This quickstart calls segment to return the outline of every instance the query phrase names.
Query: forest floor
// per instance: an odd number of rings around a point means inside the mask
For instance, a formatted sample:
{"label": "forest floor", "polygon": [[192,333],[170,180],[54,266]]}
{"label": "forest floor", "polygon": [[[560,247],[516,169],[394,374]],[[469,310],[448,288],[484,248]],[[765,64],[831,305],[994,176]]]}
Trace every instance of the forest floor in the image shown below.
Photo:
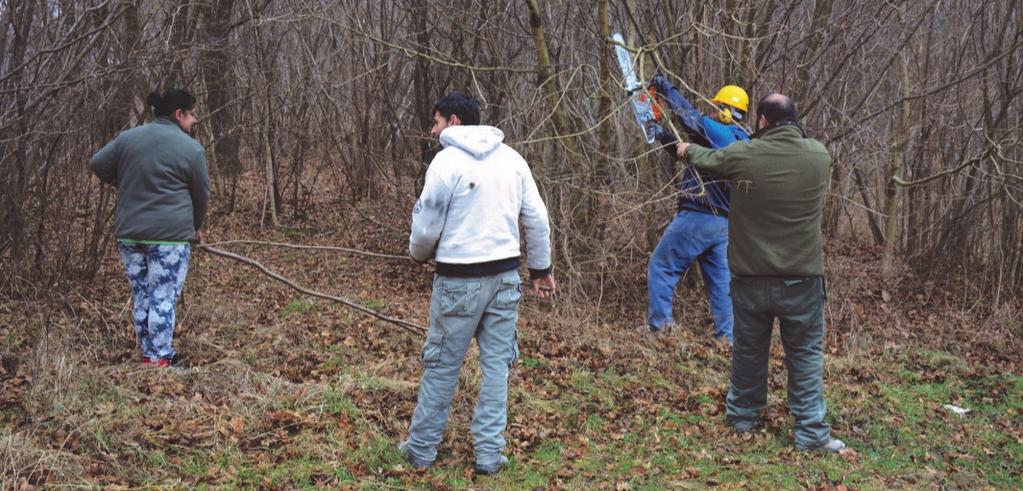
{"label": "forest floor", "polygon": [[[195,367],[182,372],[141,366],[130,321],[129,288],[111,247],[95,280],[62,285],[46,294],[26,285],[0,298],[0,478],[5,488],[30,489],[34,486],[194,488],[198,487],[396,489],[688,489],[877,489],[900,488],[1019,489],[1023,484],[1023,338],[1019,309],[987,307],[968,283],[935,285],[906,274],[882,281],[875,251],[833,239],[827,243],[829,286],[826,392],[833,432],[853,449],[840,456],[794,451],[786,405],[784,357],[776,336],[772,350],[769,405],[763,429],[738,437],[724,424],[723,407],[730,362],[728,346],[713,341],[701,284],[681,290],[681,328],[664,337],[641,337],[633,331],[645,312],[644,263],[602,307],[581,306],[562,295],[548,301],[525,295],[520,308],[520,358],[511,375],[508,438],[509,469],[494,477],[474,476],[469,422],[480,376],[475,348],[470,349],[436,467],[423,472],[408,467],[395,449],[405,433],[416,400],[422,338],[329,301],[307,297],[242,264],[194,250],[174,344]],[[304,251],[249,244],[223,246],[249,256],[313,289],[347,296],[368,307],[426,325],[432,269],[409,262],[324,251]],[[407,233],[391,211],[362,208],[342,219],[339,205],[322,203],[315,214],[288,226],[264,230],[251,212],[212,216],[208,241],[247,239],[349,247],[403,255]],[[961,416],[945,405],[970,409]]]}

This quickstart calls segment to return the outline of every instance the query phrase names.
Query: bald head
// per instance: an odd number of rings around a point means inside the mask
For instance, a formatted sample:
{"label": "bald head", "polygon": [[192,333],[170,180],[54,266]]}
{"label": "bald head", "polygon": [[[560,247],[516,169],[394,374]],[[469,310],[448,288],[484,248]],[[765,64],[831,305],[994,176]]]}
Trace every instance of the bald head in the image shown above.
{"label": "bald head", "polygon": [[759,125],[762,117],[766,119],[765,127],[773,126],[779,123],[787,121],[796,122],[798,118],[795,105],[793,101],[787,96],[776,92],[767,95],[758,102],[757,107],[757,120]]}

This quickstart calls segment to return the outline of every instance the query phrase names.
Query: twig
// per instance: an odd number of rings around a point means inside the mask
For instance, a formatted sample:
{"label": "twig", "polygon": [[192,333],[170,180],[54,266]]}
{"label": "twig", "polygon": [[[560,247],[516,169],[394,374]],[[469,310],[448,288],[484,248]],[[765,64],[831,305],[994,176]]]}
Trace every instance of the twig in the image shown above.
{"label": "twig", "polygon": [[216,255],[232,259],[256,267],[267,275],[306,295],[327,299],[340,303],[350,308],[397,326],[402,329],[413,334],[422,335],[426,334],[426,328],[401,319],[389,317],[380,312],[363,306],[342,297],[327,294],[305,288],[284,277],[270,270],[256,260],[216,248],[209,245],[199,244],[197,248]]}
{"label": "twig", "polygon": [[249,244],[266,245],[284,247],[296,249],[317,250],[325,250],[346,252],[360,255],[390,259],[408,260],[410,256],[405,256],[370,252],[361,250],[342,247],[327,246],[307,245],[294,244],[266,241],[239,239],[237,240],[230,240],[207,244],[205,246],[210,246],[234,244]]}
{"label": "twig", "polygon": [[896,176],[891,177],[892,182],[904,187],[910,187],[926,183],[948,175],[956,173],[972,165],[979,163],[988,157],[991,153],[995,152],[995,147],[989,147],[974,158],[964,161],[956,167],[942,171],[930,176],[910,181],[906,181]]}

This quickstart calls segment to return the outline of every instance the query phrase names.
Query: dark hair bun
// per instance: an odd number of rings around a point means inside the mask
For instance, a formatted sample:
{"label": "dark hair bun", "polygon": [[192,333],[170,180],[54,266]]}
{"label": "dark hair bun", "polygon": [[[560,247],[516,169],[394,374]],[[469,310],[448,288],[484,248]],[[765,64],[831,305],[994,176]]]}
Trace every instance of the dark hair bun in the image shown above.
{"label": "dark hair bun", "polygon": [[146,103],[153,107],[153,112],[156,117],[170,117],[177,109],[190,110],[195,107],[196,100],[192,95],[180,89],[175,88],[171,88],[161,94],[157,92],[151,92],[146,99]]}

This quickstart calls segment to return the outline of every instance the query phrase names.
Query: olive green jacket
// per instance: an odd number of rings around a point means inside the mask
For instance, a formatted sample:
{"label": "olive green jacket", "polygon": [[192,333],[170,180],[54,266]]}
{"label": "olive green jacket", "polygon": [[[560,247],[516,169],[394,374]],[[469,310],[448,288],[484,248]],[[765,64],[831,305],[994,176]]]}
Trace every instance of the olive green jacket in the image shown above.
{"label": "olive green jacket", "polygon": [[717,151],[691,144],[683,156],[695,168],[716,173],[732,182],[728,261],[732,274],[743,276],[822,276],[824,272],[821,227],[822,210],[828,183],[831,159],[824,145],[813,139],[803,137],[800,128],[793,126],[781,126],[768,130],[754,140],[736,142]]}

